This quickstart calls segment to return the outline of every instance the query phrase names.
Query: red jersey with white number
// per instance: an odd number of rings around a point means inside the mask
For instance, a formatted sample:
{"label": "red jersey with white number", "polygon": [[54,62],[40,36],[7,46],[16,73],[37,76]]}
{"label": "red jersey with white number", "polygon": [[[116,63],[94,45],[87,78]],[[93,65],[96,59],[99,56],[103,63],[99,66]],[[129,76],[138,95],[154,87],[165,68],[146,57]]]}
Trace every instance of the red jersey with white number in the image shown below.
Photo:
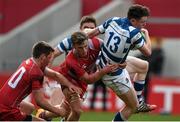
{"label": "red jersey with white number", "polygon": [[73,51],[75,50],[73,49],[71,50],[66,57],[65,61],[61,64],[59,68],[59,72],[62,74],[71,82],[82,89],[84,92],[85,94],[87,87],[87,83],[84,81],[79,80],[80,77],[84,75],[85,72],[90,73],[94,72],[96,59],[97,59],[100,51],[100,47],[102,43],[102,41],[96,38],[93,38],[88,40],[88,54],[86,58],[80,58],[74,55]]}
{"label": "red jersey with white number", "polygon": [[36,90],[42,88],[43,80],[43,72],[33,60],[34,59],[30,58],[23,62],[22,63],[17,70],[9,79],[0,90],[0,112],[3,111],[1,107],[4,106],[6,106],[6,109],[10,108],[9,109],[17,107],[22,100],[32,92],[32,90]]}

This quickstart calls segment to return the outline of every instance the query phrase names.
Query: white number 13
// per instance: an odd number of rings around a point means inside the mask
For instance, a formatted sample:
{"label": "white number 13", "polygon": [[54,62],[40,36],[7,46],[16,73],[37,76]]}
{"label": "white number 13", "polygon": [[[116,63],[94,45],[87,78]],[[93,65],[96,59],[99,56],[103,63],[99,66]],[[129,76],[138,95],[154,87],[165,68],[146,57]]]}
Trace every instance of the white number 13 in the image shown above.
{"label": "white number 13", "polygon": [[[15,88],[21,79],[26,70],[24,67],[21,67],[21,68],[16,71],[16,72],[11,78],[8,83],[9,86],[13,88]],[[16,76],[16,80],[15,78]],[[17,75],[18,75],[18,76],[17,77]]]}

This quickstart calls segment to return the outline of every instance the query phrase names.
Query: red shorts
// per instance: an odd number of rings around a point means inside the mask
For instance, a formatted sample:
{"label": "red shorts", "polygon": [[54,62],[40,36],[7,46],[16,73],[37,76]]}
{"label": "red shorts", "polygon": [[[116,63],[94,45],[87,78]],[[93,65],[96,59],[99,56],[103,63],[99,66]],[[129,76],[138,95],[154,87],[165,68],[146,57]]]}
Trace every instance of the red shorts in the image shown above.
{"label": "red shorts", "polygon": [[0,105],[0,121],[21,121],[26,120],[27,116],[27,115],[22,113],[19,109],[20,108],[12,108]]}

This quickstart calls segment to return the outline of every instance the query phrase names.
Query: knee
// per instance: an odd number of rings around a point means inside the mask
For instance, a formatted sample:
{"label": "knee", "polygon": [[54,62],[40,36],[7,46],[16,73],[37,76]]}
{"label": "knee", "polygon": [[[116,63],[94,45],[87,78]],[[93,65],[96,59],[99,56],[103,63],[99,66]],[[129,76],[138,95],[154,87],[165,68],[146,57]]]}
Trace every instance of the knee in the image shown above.
{"label": "knee", "polygon": [[33,111],[35,111],[35,106],[32,105],[30,110],[32,114]]}
{"label": "knee", "polygon": [[28,107],[28,109],[26,109],[26,114],[32,114],[33,112],[34,110],[35,112],[35,107],[32,103],[32,106],[31,103]]}
{"label": "knee", "polygon": [[143,61],[142,68],[143,72],[148,72],[149,66],[149,62],[145,61]]}

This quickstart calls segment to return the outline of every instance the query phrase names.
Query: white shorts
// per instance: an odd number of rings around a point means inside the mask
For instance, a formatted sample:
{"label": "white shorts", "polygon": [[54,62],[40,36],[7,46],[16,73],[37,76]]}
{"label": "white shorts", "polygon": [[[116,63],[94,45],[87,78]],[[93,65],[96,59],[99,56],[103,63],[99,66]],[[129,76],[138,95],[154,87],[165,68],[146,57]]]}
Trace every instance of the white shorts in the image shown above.
{"label": "white shorts", "polygon": [[117,95],[120,95],[125,93],[129,91],[130,88],[132,88],[132,84],[128,73],[126,69],[121,69],[119,70],[118,71],[118,72],[107,75],[105,75],[102,79],[105,85],[112,89]]}

